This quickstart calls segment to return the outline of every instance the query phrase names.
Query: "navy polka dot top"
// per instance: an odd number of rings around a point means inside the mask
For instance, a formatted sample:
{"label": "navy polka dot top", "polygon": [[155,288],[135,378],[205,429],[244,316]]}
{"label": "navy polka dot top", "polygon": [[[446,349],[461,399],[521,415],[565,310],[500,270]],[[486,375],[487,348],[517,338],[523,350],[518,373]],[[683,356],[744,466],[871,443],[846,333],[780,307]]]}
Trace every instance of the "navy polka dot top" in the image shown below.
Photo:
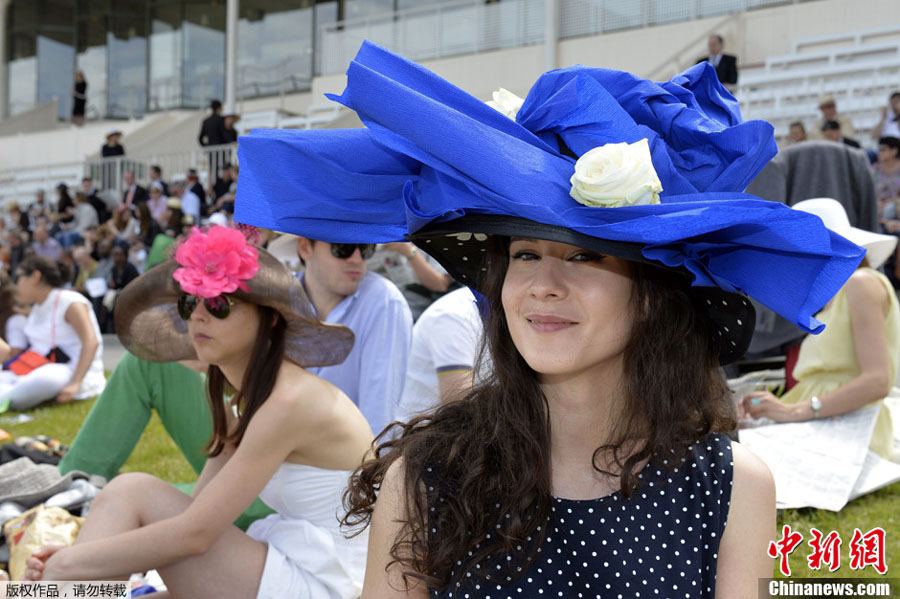
{"label": "navy polka dot top", "polygon": [[660,598],[714,598],[717,554],[728,515],[732,483],[733,464],[730,439],[720,434],[710,434],[691,446],[686,460],[674,471],[667,469],[668,460],[658,458],[649,462],[639,473],[640,487],[626,500],[619,492],[594,500],[555,499],[543,542],[534,562],[521,576],[511,576],[509,570],[496,566],[485,564],[477,565],[460,581],[430,593],[431,599],[502,599],[601,598],[605,599]]}

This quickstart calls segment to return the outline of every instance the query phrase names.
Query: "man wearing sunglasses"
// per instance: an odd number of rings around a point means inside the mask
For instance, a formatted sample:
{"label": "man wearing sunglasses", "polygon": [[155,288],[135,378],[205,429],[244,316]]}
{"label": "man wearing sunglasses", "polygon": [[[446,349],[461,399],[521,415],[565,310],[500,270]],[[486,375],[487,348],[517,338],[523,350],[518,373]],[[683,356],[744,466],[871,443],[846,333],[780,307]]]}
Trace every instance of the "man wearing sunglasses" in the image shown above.
{"label": "man wearing sunglasses", "polygon": [[356,339],[352,351],[342,364],[310,370],[336,385],[356,403],[369,422],[376,436],[393,419],[402,393],[412,332],[412,316],[406,300],[394,284],[381,276],[367,271],[367,261],[375,252],[375,244],[342,244],[298,238],[297,251],[305,267],[301,280],[319,319],[328,323],[345,325],[354,332]]}
{"label": "man wearing sunglasses", "polygon": [[[402,393],[411,341],[412,317],[405,300],[395,285],[379,275],[367,272],[366,260],[374,251],[374,245],[356,244],[335,244],[298,238],[297,251],[306,268],[301,279],[320,321],[345,325],[355,333],[354,348],[342,364],[309,370],[338,387],[358,405],[377,435],[394,417]],[[199,363],[154,363],[126,354],[117,366],[59,467],[62,473],[78,470],[112,479],[129,457],[155,410],[166,430],[196,472],[201,472],[206,458],[207,426],[197,425],[209,419],[204,378],[197,372],[205,372],[206,365]],[[227,318],[234,300],[226,295],[203,301],[206,310],[212,317]],[[258,500],[235,522],[242,528],[272,512]],[[182,318],[189,318],[198,305],[197,298],[185,294],[178,300],[177,309]]]}

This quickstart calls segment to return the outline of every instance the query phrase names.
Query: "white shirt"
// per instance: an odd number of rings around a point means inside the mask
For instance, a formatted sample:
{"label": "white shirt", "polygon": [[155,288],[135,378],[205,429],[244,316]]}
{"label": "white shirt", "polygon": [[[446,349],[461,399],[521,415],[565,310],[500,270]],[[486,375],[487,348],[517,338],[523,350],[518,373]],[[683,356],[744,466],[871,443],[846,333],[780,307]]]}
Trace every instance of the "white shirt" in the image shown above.
{"label": "white shirt", "polygon": [[74,225],[73,229],[82,235],[87,232],[88,228],[99,225],[99,221],[96,209],[90,204],[85,202],[75,206],[74,219]]}
{"label": "white shirt", "polygon": [[880,137],[896,137],[900,138],[900,124],[895,120],[896,114],[890,109],[888,109],[885,121],[882,127]]}
{"label": "white shirt", "polygon": [[76,331],[65,319],[66,312],[72,304],[79,303],[86,306],[93,329],[99,345],[75,399],[82,399],[92,397],[102,392],[106,383],[102,359],[103,351],[103,339],[93,310],[89,301],[77,292],[65,289],[52,289],[44,303],[34,305],[28,317],[24,331],[30,349],[45,356],[53,347],[58,347],[69,356],[70,360],[65,365],[74,373],[81,353],[82,343]]}
{"label": "white shirt", "polygon": [[28,347],[28,341],[25,332],[25,328],[27,321],[26,315],[18,314],[14,314],[8,318],[5,328],[5,342],[12,348],[24,349]]}
{"label": "white shirt", "polygon": [[200,221],[200,199],[196,194],[189,190],[185,190],[181,198],[182,212],[186,215],[193,216],[195,225],[199,225]]}
{"label": "white shirt", "polygon": [[403,421],[440,405],[439,372],[474,369],[478,348],[483,332],[483,325],[474,296],[468,288],[461,288],[442,296],[427,308],[413,327],[413,336],[402,397],[398,408],[397,419]]}

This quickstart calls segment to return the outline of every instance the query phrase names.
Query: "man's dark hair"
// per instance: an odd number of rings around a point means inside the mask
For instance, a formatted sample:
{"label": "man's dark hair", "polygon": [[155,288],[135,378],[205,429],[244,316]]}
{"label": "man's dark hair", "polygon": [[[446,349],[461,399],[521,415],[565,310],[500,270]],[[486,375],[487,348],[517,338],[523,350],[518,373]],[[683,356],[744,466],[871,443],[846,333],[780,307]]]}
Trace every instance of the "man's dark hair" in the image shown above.
{"label": "man's dark hair", "polygon": [[789,128],[798,127],[801,129],[805,132],[805,128],[804,124],[800,121],[794,121],[790,123]]}
{"label": "man's dark hair", "polygon": [[900,157],[900,138],[892,136],[883,136],[878,141],[878,146],[884,146],[895,151],[896,155]]}
{"label": "man's dark hair", "polygon": [[822,124],[821,131],[823,132],[831,130],[840,130],[841,126],[839,122],[835,120],[827,120]]}
{"label": "man's dark hair", "polygon": [[894,91],[889,97],[890,100],[892,100],[895,98],[900,97],[900,91]]}
{"label": "man's dark hair", "polygon": [[150,171],[154,172],[159,175],[161,176],[162,174],[162,170],[160,166],[158,165],[151,165],[150,167]]}
{"label": "man's dark hair", "polygon": [[92,177],[90,176],[84,176],[81,181],[84,182],[92,182]]}
{"label": "man's dark hair", "polygon": [[712,37],[715,37],[718,41],[721,46],[724,47],[724,41],[723,37],[719,34],[712,34]]}
{"label": "man's dark hair", "polygon": [[217,112],[221,110],[222,109],[222,105],[221,101],[217,100],[212,100],[210,104],[210,108],[213,112]]}
{"label": "man's dark hair", "polygon": [[188,170],[187,168],[187,175],[190,177],[198,177],[197,170],[193,168],[189,168]]}

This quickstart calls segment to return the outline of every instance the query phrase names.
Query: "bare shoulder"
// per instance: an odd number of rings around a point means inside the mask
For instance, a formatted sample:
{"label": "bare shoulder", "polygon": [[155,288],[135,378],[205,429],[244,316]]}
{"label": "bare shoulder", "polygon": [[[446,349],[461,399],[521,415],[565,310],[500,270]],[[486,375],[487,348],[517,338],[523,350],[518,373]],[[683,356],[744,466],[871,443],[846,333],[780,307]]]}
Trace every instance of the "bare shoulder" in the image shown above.
{"label": "bare shoulder", "polygon": [[405,482],[405,464],[401,456],[388,467],[380,488],[372,517],[364,585],[361,599],[426,599],[428,595],[427,589],[416,579],[404,580],[403,573],[405,566],[395,561],[390,551],[400,539],[401,543],[399,551],[403,552],[402,543],[403,526],[407,513],[407,492]]}
{"label": "bare shoulder", "polygon": [[760,578],[771,576],[772,564],[767,555],[768,544],[775,531],[776,515],[775,482],[766,464],[740,443],[732,442],[733,468],[733,484],[729,512],[718,554],[715,598],[720,599],[749,599],[757,597],[757,583]]}
{"label": "bare shoulder", "polygon": [[290,460],[325,468],[350,470],[357,467],[370,447],[373,437],[368,422],[351,400],[337,387],[300,367],[286,362],[279,375],[278,382],[263,407],[270,419],[277,419],[279,428],[288,429],[297,443]]}
{"label": "bare shoulder", "polygon": [[733,470],[733,481],[732,504],[737,491],[748,493],[761,499],[767,499],[771,497],[774,503],[775,482],[771,472],[764,462],[739,442],[732,442]]}
{"label": "bare shoulder", "polygon": [[358,411],[346,395],[336,386],[296,365],[286,362],[279,374],[278,381],[266,404],[278,410],[282,417],[288,420],[302,432],[318,430],[322,427],[336,426],[348,418],[353,419],[353,413]]}
{"label": "bare shoulder", "polygon": [[880,303],[886,300],[887,296],[887,291],[875,272],[868,269],[862,268],[855,271],[848,280],[845,286],[848,296],[851,301],[861,301],[876,302]]}

